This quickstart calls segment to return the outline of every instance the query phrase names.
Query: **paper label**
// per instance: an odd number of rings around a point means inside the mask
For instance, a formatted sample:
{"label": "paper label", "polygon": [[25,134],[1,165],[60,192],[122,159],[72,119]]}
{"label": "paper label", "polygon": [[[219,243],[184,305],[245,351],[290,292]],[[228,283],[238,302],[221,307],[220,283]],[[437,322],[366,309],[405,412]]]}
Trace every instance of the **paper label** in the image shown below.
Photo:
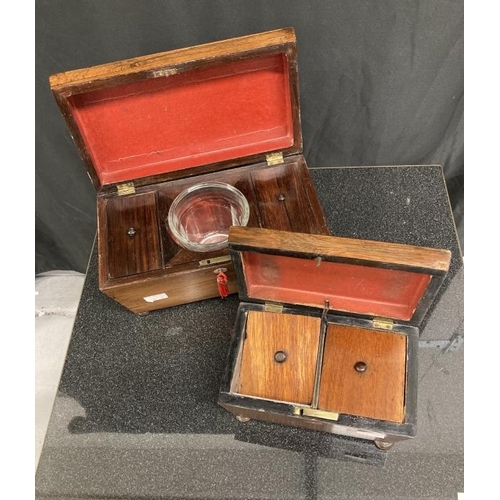
{"label": "paper label", "polygon": [[161,293],[149,296],[143,297],[146,302],[151,303],[152,303],[159,300],[166,299],[168,298],[168,295],[165,293]]}

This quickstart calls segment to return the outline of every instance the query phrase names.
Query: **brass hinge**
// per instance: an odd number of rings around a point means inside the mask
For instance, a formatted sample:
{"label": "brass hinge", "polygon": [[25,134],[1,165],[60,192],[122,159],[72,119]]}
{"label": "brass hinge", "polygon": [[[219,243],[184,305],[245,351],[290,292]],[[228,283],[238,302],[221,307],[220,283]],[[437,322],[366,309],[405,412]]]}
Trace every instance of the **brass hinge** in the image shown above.
{"label": "brass hinge", "polygon": [[392,330],[393,328],[393,320],[386,318],[374,318],[373,321],[373,327],[376,328],[387,330]]}
{"label": "brass hinge", "polygon": [[122,196],[132,194],[136,193],[135,192],[135,188],[133,182],[129,182],[117,185],[117,188],[118,196]]}
{"label": "brass hinge", "polygon": [[267,155],[266,154],[266,159],[267,165],[274,165],[279,164],[284,162],[283,153],[281,152],[275,152]]}
{"label": "brass hinge", "polygon": [[265,312],[282,313],[283,309],[283,305],[274,303],[265,303],[264,308],[264,310]]}
{"label": "brass hinge", "polygon": [[337,421],[339,417],[339,413],[330,411],[311,408],[307,407],[307,408],[294,407],[293,412],[294,415],[321,418],[321,419]]}

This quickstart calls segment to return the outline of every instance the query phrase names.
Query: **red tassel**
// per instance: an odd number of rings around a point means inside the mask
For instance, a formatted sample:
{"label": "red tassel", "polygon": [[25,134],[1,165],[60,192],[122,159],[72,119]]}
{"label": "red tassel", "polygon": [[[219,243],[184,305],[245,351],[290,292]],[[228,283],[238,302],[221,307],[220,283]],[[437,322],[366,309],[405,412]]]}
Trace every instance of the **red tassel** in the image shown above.
{"label": "red tassel", "polygon": [[228,285],[227,286],[228,281],[227,277],[224,273],[224,272],[220,271],[217,276],[217,282],[219,293],[222,299],[227,297],[229,292]]}

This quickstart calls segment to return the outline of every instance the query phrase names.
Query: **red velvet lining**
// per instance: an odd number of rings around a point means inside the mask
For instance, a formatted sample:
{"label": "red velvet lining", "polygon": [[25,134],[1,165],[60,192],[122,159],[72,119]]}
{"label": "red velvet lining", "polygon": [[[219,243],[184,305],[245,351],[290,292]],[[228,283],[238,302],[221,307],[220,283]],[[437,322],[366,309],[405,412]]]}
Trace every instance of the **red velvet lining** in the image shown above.
{"label": "red velvet lining", "polygon": [[165,76],[74,95],[69,100],[70,107],[102,184],[114,183],[176,170],[233,159],[292,146],[294,139],[287,59],[284,53],[256,59],[245,60],[169,76]]}
{"label": "red velvet lining", "polygon": [[318,268],[316,261],[298,258],[250,252],[241,252],[248,296],[262,300],[313,306],[323,308],[326,298],[330,303],[330,309],[374,316],[379,316],[407,321],[410,320],[431,279],[430,275],[403,271],[323,261]]}

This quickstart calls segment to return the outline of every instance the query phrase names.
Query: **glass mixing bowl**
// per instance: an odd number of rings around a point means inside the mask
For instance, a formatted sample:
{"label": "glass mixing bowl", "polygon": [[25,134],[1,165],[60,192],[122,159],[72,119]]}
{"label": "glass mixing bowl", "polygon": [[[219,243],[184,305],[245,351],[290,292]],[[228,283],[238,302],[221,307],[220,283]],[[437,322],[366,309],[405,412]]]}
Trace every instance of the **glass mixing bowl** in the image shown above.
{"label": "glass mixing bowl", "polygon": [[220,182],[204,182],[192,186],[181,192],[174,200],[169,210],[168,217],[168,226],[171,236],[177,244],[186,249],[197,252],[209,252],[222,249],[227,246],[228,234],[230,226],[245,226],[249,220],[250,211],[248,202],[244,195],[236,188],[228,184]]}

